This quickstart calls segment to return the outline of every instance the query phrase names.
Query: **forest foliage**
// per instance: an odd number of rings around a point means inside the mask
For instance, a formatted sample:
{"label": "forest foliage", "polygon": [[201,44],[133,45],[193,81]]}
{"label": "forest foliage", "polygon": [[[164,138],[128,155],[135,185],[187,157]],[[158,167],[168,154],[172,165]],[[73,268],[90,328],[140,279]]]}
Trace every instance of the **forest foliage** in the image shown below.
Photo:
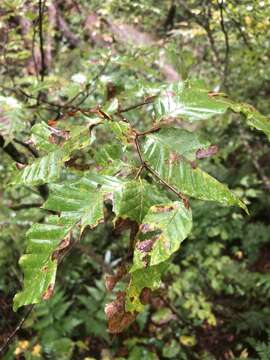
{"label": "forest foliage", "polygon": [[0,343],[3,359],[208,359],[268,359],[270,355],[270,315],[268,306],[270,297],[269,198],[270,183],[269,158],[270,123],[269,112],[270,75],[269,70],[270,1],[191,1],[114,0],[94,1],[5,0],[0,6],[1,49],[0,140],[1,167],[0,240]]}

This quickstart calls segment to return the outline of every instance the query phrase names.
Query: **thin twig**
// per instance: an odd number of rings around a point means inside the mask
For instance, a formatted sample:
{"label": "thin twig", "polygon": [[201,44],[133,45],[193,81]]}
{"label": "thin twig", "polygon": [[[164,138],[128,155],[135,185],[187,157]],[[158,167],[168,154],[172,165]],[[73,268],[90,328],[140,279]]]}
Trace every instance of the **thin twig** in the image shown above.
{"label": "thin twig", "polygon": [[[240,21],[235,19],[233,15],[230,18],[230,20],[234,23],[236,27],[239,32],[240,36],[242,37],[243,41],[249,50],[253,51],[253,48],[251,44],[250,43],[248,36],[243,29],[243,27]],[[228,13],[228,7],[225,7],[224,10],[230,15],[232,14]]]}
{"label": "thin twig", "polygon": [[139,178],[144,168],[144,167],[145,166],[141,165],[135,177],[135,180]]}
{"label": "thin twig", "polygon": [[157,127],[154,127],[150,129],[143,132],[137,132],[137,135],[138,137],[154,133],[159,131],[161,128],[160,126],[155,126]]}
{"label": "thin twig", "polygon": [[14,90],[12,91],[19,92],[25,96],[26,97],[30,99],[37,100],[35,101],[39,100],[39,102],[49,105],[53,107],[55,107],[60,108],[65,106],[66,105],[62,105],[48,101],[44,99],[37,99],[39,98],[35,96],[30,94],[26,93],[25,90],[20,89],[22,88],[14,88],[16,89],[12,89]]}
{"label": "thin twig", "polygon": [[34,305],[31,305],[28,309],[24,316],[23,316],[14,329],[7,338],[2,346],[1,345],[0,351],[0,355],[3,355],[5,351],[9,345],[13,340],[16,335],[20,330],[22,327],[24,323],[31,313],[34,307]]}
{"label": "thin twig", "polygon": [[38,18],[34,21],[33,28],[33,34],[32,39],[31,52],[34,65],[35,69],[35,74],[38,81],[39,79],[39,67],[36,59],[35,52],[35,44],[36,40],[37,28]]}
{"label": "thin twig", "polygon": [[141,166],[143,168],[144,168],[150,173],[157,178],[159,182],[163,184],[166,188],[175,194],[182,200],[185,206],[185,207],[189,208],[189,202],[187,198],[180,192],[172,186],[159,176],[159,174],[149,165],[148,164],[143,158],[138,139],[138,134],[136,134],[134,140],[137,152],[140,160]]}
{"label": "thin twig", "polygon": [[45,80],[44,79],[45,74],[46,70],[45,55],[44,47],[43,28],[43,17],[45,6],[46,0],[42,1],[43,0],[39,0],[39,40],[40,46],[41,64],[41,68],[40,73],[41,77],[41,81]]}
{"label": "thin twig", "polygon": [[118,109],[116,113],[121,113],[128,112],[130,111],[138,108],[153,102],[156,97],[154,96],[150,98],[149,98],[144,101],[137,104],[132,105],[126,108],[120,109]]}
{"label": "thin twig", "polygon": [[214,54],[215,58],[215,66],[219,69],[220,69],[221,59],[220,59],[218,51],[216,47],[215,41],[210,25],[209,19],[211,19],[211,8],[212,7],[208,6],[208,18],[204,17],[204,18],[200,15],[193,13],[188,6],[184,0],[178,0],[179,4],[181,5],[188,16],[188,18],[192,19],[200,26],[206,31],[207,37],[209,41],[211,49]]}
{"label": "thin twig", "polygon": [[252,149],[248,141],[245,133],[242,127],[240,125],[239,130],[242,142],[246,151],[250,157],[252,163],[257,172],[263,183],[265,188],[270,191],[270,181],[269,177],[265,174],[264,169],[260,166],[258,158],[255,151]]}
{"label": "thin twig", "polygon": [[[103,66],[97,75],[93,78],[91,83],[88,83],[85,87],[85,89],[79,92],[64,105],[66,107],[72,104],[79,96],[84,95],[84,97],[77,103],[76,107],[80,106],[95,90],[97,81],[98,81],[100,77],[104,72],[106,69],[108,65],[110,60],[110,55],[106,60]],[[89,90],[92,88],[92,91]]]}
{"label": "thin twig", "polygon": [[141,150],[140,147],[138,140],[138,137],[136,133],[135,138],[136,139],[134,139],[137,152],[140,160],[141,166],[146,167],[147,165],[142,156]]}
{"label": "thin twig", "polygon": [[8,207],[10,208],[10,209],[15,211],[27,209],[34,208],[39,208],[43,205],[40,203],[30,203],[28,204],[22,204]]}
{"label": "thin twig", "polygon": [[160,298],[165,304],[172,312],[177,318],[180,324],[183,325],[189,326],[191,324],[183,318],[175,307],[165,296],[159,295]]}
{"label": "thin twig", "polygon": [[29,144],[17,139],[12,140],[16,143],[17,143],[24,147],[36,158],[38,158],[39,155],[38,154],[37,150],[35,149]]}
{"label": "thin twig", "polygon": [[224,65],[223,80],[223,84],[226,89],[228,72],[229,62],[229,54],[230,50],[229,39],[228,33],[225,26],[224,19],[223,7],[224,5],[223,0],[221,0],[219,3],[220,15],[220,23],[221,29],[224,35],[225,45],[225,52]]}

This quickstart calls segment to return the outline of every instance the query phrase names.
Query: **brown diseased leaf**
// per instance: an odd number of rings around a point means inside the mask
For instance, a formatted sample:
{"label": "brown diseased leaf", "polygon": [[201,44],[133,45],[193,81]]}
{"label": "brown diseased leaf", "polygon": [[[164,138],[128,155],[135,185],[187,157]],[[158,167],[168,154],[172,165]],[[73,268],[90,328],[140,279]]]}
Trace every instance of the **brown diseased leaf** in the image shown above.
{"label": "brown diseased leaf", "polygon": [[169,156],[169,159],[165,162],[168,162],[170,164],[179,164],[182,158],[181,155],[178,154],[174,152],[171,152]]}
{"label": "brown diseased leaf", "polygon": [[108,319],[108,331],[115,334],[120,333],[124,330],[134,321],[136,317],[136,313],[132,313],[128,312],[125,311],[125,292],[118,292],[116,300],[113,301],[105,306],[105,312]]}
{"label": "brown diseased leaf", "polygon": [[105,278],[105,284],[106,288],[108,291],[112,291],[119,280],[121,280],[123,276],[127,273],[127,269],[126,269],[125,265],[120,265],[122,266],[119,266],[115,275],[107,275]]}
{"label": "brown diseased leaf", "polygon": [[105,278],[105,286],[108,291],[112,291],[116,284],[118,280],[116,277],[117,276],[111,275],[107,275]]}
{"label": "brown diseased leaf", "polygon": [[58,246],[53,253],[51,257],[53,261],[54,260],[58,260],[60,255],[63,251],[64,250],[70,246],[71,242],[71,233],[69,233],[59,244]]}
{"label": "brown diseased leaf", "polygon": [[15,164],[17,169],[20,170],[21,170],[26,167],[26,164],[22,164],[18,162]]}
{"label": "brown diseased leaf", "polygon": [[51,298],[52,294],[53,294],[54,286],[53,284],[49,284],[48,288],[47,289],[44,293],[42,297],[43,300],[47,300]]}
{"label": "brown diseased leaf", "polygon": [[190,204],[188,199],[187,198],[182,196],[181,198],[186,209],[189,209],[190,208]]}
{"label": "brown diseased leaf", "polygon": [[154,243],[155,239],[148,239],[150,240],[145,240],[138,243],[137,243],[136,247],[139,251],[144,252],[146,253],[151,251]]}
{"label": "brown diseased leaf", "polygon": [[212,145],[205,149],[198,149],[196,152],[196,158],[199,159],[210,157],[214,155],[218,152],[218,146],[216,145]]}
{"label": "brown diseased leaf", "polygon": [[48,140],[52,143],[57,145],[61,145],[67,140],[70,138],[70,134],[69,131],[65,131],[65,130],[58,129],[50,125],[49,124],[49,129],[51,133]]}
{"label": "brown diseased leaf", "polygon": [[142,233],[146,233],[150,231],[150,226],[147,224],[141,224],[139,228],[140,232]]}
{"label": "brown diseased leaf", "polygon": [[135,234],[138,230],[138,226],[136,222],[127,218],[126,219],[120,218],[118,218],[115,223],[114,231],[114,235],[117,236],[121,235],[123,232],[129,229],[130,229],[131,232],[134,232],[135,230]]}
{"label": "brown diseased leaf", "polygon": [[150,303],[151,297],[151,289],[150,289],[146,287],[141,291],[140,298],[140,300],[143,305],[146,305]]}
{"label": "brown diseased leaf", "polygon": [[153,208],[153,212],[157,213],[164,212],[169,212],[174,210],[176,206],[174,205],[157,205],[159,206],[154,206]]}
{"label": "brown diseased leaf", "polygon": [[48,125],[52,127],[56,125],[57,123],[58,122],[54,119],[49,119],[48,121]]}

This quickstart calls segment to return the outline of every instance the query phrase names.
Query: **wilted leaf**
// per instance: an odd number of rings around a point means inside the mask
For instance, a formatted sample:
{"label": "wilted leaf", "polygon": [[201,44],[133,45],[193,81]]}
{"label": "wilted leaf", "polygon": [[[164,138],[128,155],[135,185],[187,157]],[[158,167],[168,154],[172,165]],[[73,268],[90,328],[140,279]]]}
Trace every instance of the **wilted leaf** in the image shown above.
{"label": "wilted leaf", "polygon": [[120,291],[117,295],[117,299],[110,303],[106,305],[105,310],[106,315],[108,319],[108,329],[110,333],[119,333],[123,331],[125,329],[134,321],[136,317],[136,313],[126,312],[125,307],[125,293],[121,292]]}
{"label": "wilted leaf", "polygon": [[199,159],[210,157],[214,155],[218,152],[218,147],[216,145],[212,145],[205,149],[198,149],[196,152],[196,158]]}

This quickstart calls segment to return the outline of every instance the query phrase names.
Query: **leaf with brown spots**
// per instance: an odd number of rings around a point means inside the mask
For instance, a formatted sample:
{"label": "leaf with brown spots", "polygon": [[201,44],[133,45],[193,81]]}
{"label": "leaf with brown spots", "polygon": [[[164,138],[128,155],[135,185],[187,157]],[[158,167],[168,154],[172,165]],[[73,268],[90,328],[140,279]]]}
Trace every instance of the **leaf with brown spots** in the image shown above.
{"label": "leaf with brown spots", "polygon": [[48,288],[47,289],[43,295],[42,294],[42,299],[45,300],[46,300],[50,299],[53,294],[54,286],[54,284],[49,284]]}
{"label": "leaf with brown spots", "polygon": [[68,233],[68,234],[60,243],[51,256],[52,260],[58,260],[60,255],[63,251],[64,250],[70,246],[71,242],[71,233]]}
{"label": "leaf with brown spots", "polygon": [[205,149],[198,149],[196,152],[196,158],[199,159],[210,157],[214,155],[218,152],[218,146],[216,145],[212,145]]}
{"label": "leaf with brown spots", "polygon": [[[57,267],[59,259],[71,245],[70,235],[72,230],[77,227],[82,231],[87,226],[94,228],[103,221],[104,215],[104,201],[105,195],[109,192],[120,191],[122,185],[121,181],[113,177],[89,175],[74,182],[68,182],[60,184],[51,184],[50,189],[50,196],[42,207],[60,215],[58,216],[50,216],[47,223],[38,223],[33,225],[27,233],[27,238],[28,242],[26,254],[21,257],[20,263],[24,272],[24,289],[16,295],[14,299],[14,307],[15,311],[19,306],[42,302],[43,297],[48,293],[49,286],[55,282]],[[120,272],[116,275],[120,278]]]}
{"label": "leaf with brown spots", "polygon": [[[150,259],[149,266],[157,265],[162,262],[166,261],[174,252],[178,250],[182,241],[187,237],[191,230],[192,226],[192,219],[191,210],[186,208],[182,202],[176,201],[168,204],[156,205],[151,207],[144,219],[140,228],[147,228],[147,232],[139,233],[137,238],[138,240],[135,250],[134,255],[133,265],[131,269],[131,272],[143,267],[142,259],[144,258],[146,252]],[[146,249],[149,251],[143,251],[140,249]]]}
{"label": "leaf with brown spots", "polygon": [[[202,140],[195,134],[182,129],[170,128],[164,128],[157,133],[146,135],[142,153],[143,158],[160,179],[174,189],[185,196],[190,196],[199,199],[209,201],[216,201],[228,206],[238,206],[247,211],[246,205],[225,185],[221,183],[213,177],[199,168],[194,168],[193,161],[196,160],[196,152],[199,157],[207,154],[207,148],[209,155],[217,151],[215,147],[209,147],[209,143]],[[175,153],[179,154],[180,158],[178,159]]]}
{"label": "leaf with brown spots", "polygon": [[162,273],[166,267],[166,263],[174,252],[178,250],[182,241],[187,237],[191,230],[192,226],[192,219],[191,210],[186,208],[182,202],[177,201],[166,204],[155,205],[150,208],[140,227],[134,253],[133,264],[130,270],[131,278],[127,291],[127,298],[126,302],[127,310],[140,312],[144,309],[140,297],[144,295],[140,294],[144,288],[155,289],[159,286]]}

